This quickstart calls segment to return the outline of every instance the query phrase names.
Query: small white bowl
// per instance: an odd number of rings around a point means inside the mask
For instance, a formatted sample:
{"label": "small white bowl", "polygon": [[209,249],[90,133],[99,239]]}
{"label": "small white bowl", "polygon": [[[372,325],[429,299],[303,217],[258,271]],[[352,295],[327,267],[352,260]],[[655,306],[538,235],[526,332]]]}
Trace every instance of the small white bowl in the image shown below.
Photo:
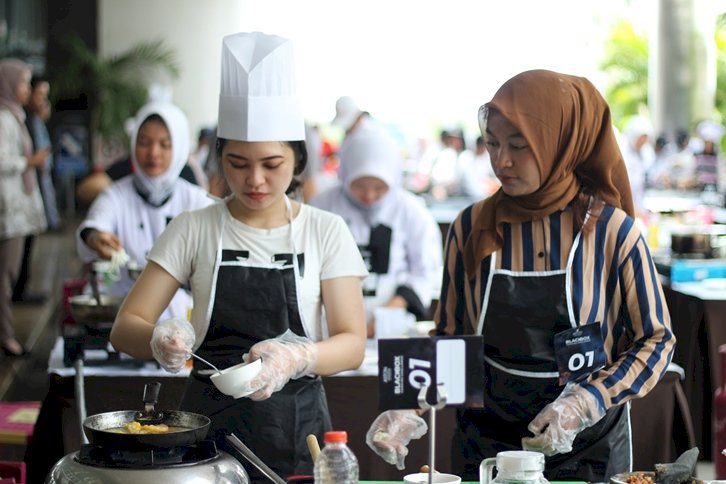
{"label": "small white bowl", "polygon": [[211,375],[210,379],[217,389],[226,395],[233,396],[235,399],[244,397],[253,392],[247,390],[246,385],[258,374],[261,369],[262,360],[258,359],[251,362],[244,362],[222,370]]}
{"label": "small white bowl", "polygon": [[[455,475],[435,472],[432,479],[433,483],[438,484],[461,484],[461,478]],[[427,484],[429,473],[416,473],[404,476],[404,483],[409,484]]]}

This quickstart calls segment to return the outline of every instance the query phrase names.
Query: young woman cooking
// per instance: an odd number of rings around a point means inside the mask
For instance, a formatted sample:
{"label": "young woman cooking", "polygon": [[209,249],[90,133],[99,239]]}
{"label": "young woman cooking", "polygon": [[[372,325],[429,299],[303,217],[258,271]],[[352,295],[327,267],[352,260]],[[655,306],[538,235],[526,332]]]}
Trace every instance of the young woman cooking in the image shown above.
{"label": "young woman cooking", "polygon": [[[292,47],[289,40],[257,32],[231,35],[224,38],[217,150],[222,169],[232,194],[220,203],[176,217],[149,253],[149,263],[122,305],[110,336],[116,349],[143,358],[155,357],[168,371],[179,371],[192,351],[222,369],[247,360],[262,359],[262,370],[250,384],[250,397],[235,399],[218,392],[205,373],[206,367],[195,362],[180,409],[203,414],[213,420],[210,433],[220,447],[236,455],[225,439],[226,434],[235,433],[257,456],[280,475],[311,474],[313,465],[306,443],[306,434],[316,434],[320,440],[331,424],[320,376],[358,367],[363,360],[366,336],[361,281],[368,273],[349,230],[339,216],[292,201],[286,196],[297,187],[296,177],[305,167],[304,121],[294,87]],[[178,318],[154,324],[175,291],[189,279],[195,301],[191,324]],[[252,479],[262,478],[248,468]]]}
{"label": "young woman cooking", "polygon": [[[165,101],[152,101],[141,108],[135,118],[135,129],[131,138],[133,174],[119,180],[103,191],[91,206],[85,219],[79,226],[76,233],[77,252],[83,261],[110,260],[114,253],[125,253],[130,261],[142,268],[146,263],[146,255],[171,219],[185,211],[204,207],[214,203],[205,190],[182,179],[179,175],[189,156],[189,132],[187,118],[177,106]],[[186,289],[180,287],[162,314],[161,318],[185,317],[191,306],[191,298]],[[124,268],[120,268],[117,280],[109,285],[109,294],[124,297],[130,289],[134,281]]]}
{"label": "young woman cooking", "polygon": [[[543,70],[525,71],[506,82],[480,111],[480,126],[487,143],[493,169],[503,186],[494,195],[463,210],[452,225],[445,248],[445,271],[436,319],[438,334],[483,334],[485,369],[483,409],[459,409],[452,451],[452,470],[466,480],[476,479],[481,460],[500,451],[522,449],[540,451],[546,455],[546,477],[551,480],[605,481],[613,474],[630,470],[631,452],[627,401],[647,394],[661,378],[671,360],[674,342],[668,310],[649,250],[633,219],[633,207],[626,169],[614,135],[608,105],[588,79]],[[374,421],[368,433],[367,443],[388,462],[402,464],[408,442],[426,433],[425,422],[412,410],[385,412]],[[594,365],[581,375],[567,375],[556,362],[569,351],[565,339],[579,351],[592,353]]]}

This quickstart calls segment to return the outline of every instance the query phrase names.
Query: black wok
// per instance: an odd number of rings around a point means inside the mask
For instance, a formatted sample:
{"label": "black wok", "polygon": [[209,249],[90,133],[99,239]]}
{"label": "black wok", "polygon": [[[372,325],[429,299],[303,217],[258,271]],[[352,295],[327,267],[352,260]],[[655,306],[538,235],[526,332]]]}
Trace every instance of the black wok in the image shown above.
{"label": "black wok", "polygon": [[141,446],[161,448],[189,445],[196,443],[205,438],[209,429],[210,419],[203,415],[188,412],[176,411],[163,411],[159,423],[174,427],[185,428],[181,431],[155,434],[129,434],[113,432],[109,429],[116,429],[136,420],[140,412],[135,411],[117,411],[98,414],[86,418],[83,423],[84,431],[91,444],[113,446],[119,448],[137,448]]}

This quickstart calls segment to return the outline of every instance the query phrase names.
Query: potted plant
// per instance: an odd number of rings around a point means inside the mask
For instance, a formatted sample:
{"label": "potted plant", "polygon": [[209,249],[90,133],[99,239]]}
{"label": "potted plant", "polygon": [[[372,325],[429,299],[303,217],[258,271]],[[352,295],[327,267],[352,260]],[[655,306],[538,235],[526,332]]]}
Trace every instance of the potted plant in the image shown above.
{"label": "potted plant", "polygon": [[117,55],[102,57],[92,50],[74,33],[65,38],[64,45],[68,53],[68,59],[63,68],[54,74],[50,80],[52,86],[51,93],[53,102],[61,100],[85,98],[86,102],[88,128],[93,158],[98,162],[102,162],[121,152],[127,151],[128,137],[124,127],[127,119],[133,116],[141,106],[147,102],[149,86],[154,83],[168,83],[180,76],[180,69],[175,52],[159,40],[142,42]]}

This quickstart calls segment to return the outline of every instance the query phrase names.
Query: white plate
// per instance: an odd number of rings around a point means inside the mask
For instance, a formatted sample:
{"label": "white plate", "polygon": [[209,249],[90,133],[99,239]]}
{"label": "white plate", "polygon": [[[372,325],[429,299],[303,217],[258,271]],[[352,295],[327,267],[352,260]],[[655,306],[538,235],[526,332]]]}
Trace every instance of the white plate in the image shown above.
{"label": "white plate", "polygon": [[701,283],[704,288],[711,289],[722,289],[726,290],[726,278],[713,278],[709,279],[704,279]]}

